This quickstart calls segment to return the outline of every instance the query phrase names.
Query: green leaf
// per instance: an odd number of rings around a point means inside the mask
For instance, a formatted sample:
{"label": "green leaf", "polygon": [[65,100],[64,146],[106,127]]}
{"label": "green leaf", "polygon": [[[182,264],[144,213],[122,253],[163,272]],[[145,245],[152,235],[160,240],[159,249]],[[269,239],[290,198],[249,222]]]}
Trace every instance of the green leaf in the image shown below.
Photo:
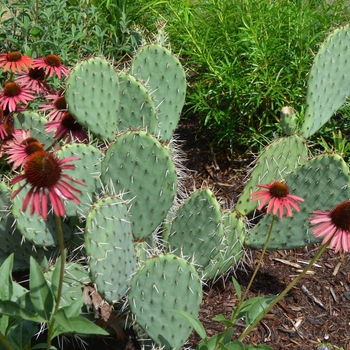
{"label": "green leaf", "polygon": [[186,312],[181,310],[177,310],[173,309],[172,311],[178,314],[184,318],[186,319],[186,320],[202,339],[205,339],[206,337],[206,332],[204,327],[200,321],[196,318],[190,314]]}
{"label": "green leaf", "polygon": [[27,345],[31,343],[30,342],[33,336],[37,333],[38,329],[38,324],[39,323],[26,320],[11,328],[11,329],[7,336],[8,341],[13,345],[11,346],[16,345],[17,350],[18,349],[25,349]]}
{"label": "green leaf", "polygon": [[234,330],[235,329],[229,329],[225,335],[225,332],[220,333],[214,336],[209,339],[204,339],[196,348],[196,350],[214,350],[219,343],[222,344],[226,344],[230,343]]}
{"label": "green leaf", "polygon": [[239,299],[240,300],[242,296],[240,284],[238,282],[234,277],[232,277],[232,281],[238,297]]}
{"label": "green leaf", "polygon": [[61,260],[62,262],[61,255],[56,261],[55,267],[53,273],[52,272],[51,286],[52,292],[55,297],[56,300],[57,298],[58,288],[59,284],[60,276]]}
{"label": "green leaf", "polygon": [[[250,325],[258,318],[263,314],[269,305],[272,301],[278,297],[276,296],[270,296],[266,297],[257,297],[249,299],[251,301],[249,306],[247,306],[246,311],[246,319],[248,326]],[[242,309],[243,311],[243,306]]]}
{"label": "green leaf", "polygon": [[235,340],[235,341],[225,344],[220,343],[220,349],[225,350],[244,350],[244,346],[243,345],[239,340]]}
{"label": "green leaf", "polygon": [[0,299],[3,300],[11,300],[13,293],[12,268],[13,269],[14,254],[12,253],[3,263],[0,268],[1,283],[0,286]]}
{"label": "green leaf", "polygon": [[108,335],[110,334],[89,320],[81,316],[68,317],[64,309],[60,308],[57,312],[55,316],[55,328],[54,332],[53,337],[55,337],[60,334],[64,333],[79,334],[85,334],[92,335],[90,334],[104,335]]}
{"label": "green leaf", "polygon": [[0,300],[0,314],[8,315],[9,316],[18,317],[24,320],[28,320],[36,322],[42,322],[46,320],[40,316],[33,313],[23,308],[15,302],[7,300],[6,301]]}
{"label": "green leaf", "polygon": [[32,256],[30,259],[30,278],[29,282],[30,288],[30,297],[33,305],[40,316],[47,321],[50,319],[55,303],[53,294],[50,287],[45,279],[40,267]]}
{"label": "green leaf", "polygon": [[231,327],[235,324],[233,323],[229,320],[227,320],[223,314],[220,314],[211,319],[215,321],[221,322],[227,327]]}
{"label": "green leaf", "polygon": [[[41,343],[37,344],[30,349],[45,349],[47,348],[47,344],[45,343]],[[57,348],[55,346],[51,345],[50,348],[50,350],[57,350]]]}

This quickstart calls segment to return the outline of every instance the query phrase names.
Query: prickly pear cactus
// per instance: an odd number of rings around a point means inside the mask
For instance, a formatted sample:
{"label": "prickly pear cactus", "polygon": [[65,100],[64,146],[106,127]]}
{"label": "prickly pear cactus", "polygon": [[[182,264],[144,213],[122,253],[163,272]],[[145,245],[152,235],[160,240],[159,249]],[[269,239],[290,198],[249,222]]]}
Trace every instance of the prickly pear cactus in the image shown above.
{"label": "prickly pear cactus", "polygon": [[180,349],[191,334],[192,328],[186,320],[173,310],[184,311],[197,318],[202,297],[202,288],[200,279],[194,267],[186,260],[172,254],[160,254],[159,256],[149,259],[139,271],[133,276],[128,296],[131,311],[135,317],[136,321],[156,344],[162,346],[165,350]]}
{"label": "prickly pear cactus", "polygon": [[[103,153],[97,148],[91,145],[71,143],[64,146],[57,152],[57,156],[61,159],[68,157],[80,157],[79,161],[75,162],[74,167],[74,173],[75,177],[84,182],[87,185],[82,189],[82,193],[79,195],[80,203],[78,206],[75,202],[69,201],[65,202],[66,216],[81,216],[89,210],[91,204],[99,197],[101,190],[100,176],[101,174],[101,161],[103,157]],[[73,182],[66,178],[67,182],[72,184],[72,186],[76,186]]]}
{"label": "prickly pear cactus", "polygon": [[338,109],[343,105],[350,94],[350,87],[349,80],[350,60],[348,59],[350,51],[350,25],[346,25],[332,32],[320,47],[315,59],[309,75],[306,102],[307,106],[304,121],[301,127],[300,133],[303,137],[307,138],[314,134],[321,126],[325,124]]}
{"label": "prickly pear cactus", "polygon": [[95,203],[86,218],[85,239],[85,248],[88,259],[91,279],[96,285],[97,291],[110,303],[118,301],[125,295],[130,283],[130,277],[134,272],[136,265],[136,261],[132,237],[130,219],[126,203],[118,197],[107,197],[101,199]]}
{"label": "prickly pear cactus", "polygon": [[280,124],[284,133],[285,134],[289,136],[293,134],[296,130],[297,127],[296,122],[296,115],[293,107],[287,106],[286,106],[281,109],[280,114]]}
{"label": "prickly pear cactus", "polygon": [[281,180],[285,178],[287,174],[294,170],[297,166],[305,163],[307,159],[308,153],[307,147],[304,139],[297,135],[294,135],[277,139],[265,148],[261,155],[257,159],[254,167],[250,174],[249,179],[245,186],[245,187],[236,204],[236,209],[243,214],[246,215],[258,207],[258,203],[250,200],[251,193],[257,190],[256,184],[267,183],[277,179]]}
{"label": "prickly pear cactus", "polygon": [[[273,228],[272,234],[269,242],[268,249],[289,249],[306,246],[320,241],[320,239],[316,239],[310,231],[308,218],[313,210],[323,210],[330,209],[339,203],[350,198],[350,190],[349,185],[350,181],[349,172],[349,168],[341,157],[335,154],[323,154],[309,161],[305,164],[299,167],[289,175],[285,179],[291,193],[303,198],[304,202],[300,203],[300,213],[296,213],[291,217],[276,218]],[[271,215],[266,215],[253,229],[247,237],[246,242],[247,247],[260,248],[264,245],[271,222]]]}
{"label": "prickly pear cactus", "polygon": [[168,251],[187,258],[198,266],[199,271],[203,271],[210,263],[220,252],[222,245],[227,238],[224,234],[224,227],[222,221],[222,214],[220,210],[220,206],[214,195],[209,189],[195,191],[183,204],[177,211],[174,219],[171,223],[169,229],[170,234],[167,239],[168,243]]}
{"label": "prickly pear cactus", "polygon": [[177,178],[175,166],[171,159],[169,150],[161,145],[159,141],[144,131],[137,132],[127,132],[119,136],[114,144],[109,147],[101,166],[102,174],[101,178],[103,182],[107,187],[111,186],[116,193],[123,193],[123,198],[127,200],[132,200],[130,208],[130,220],[132,224],[133,237],[142,240],[149,236],[164,219],[172,204],[176,193]]}
{"label": "prickly pear cactus", "polygon": [[118,75],[114,69],[105,59],[99,58],[92,58],[82,62],[73,68],[67,80],[65,96],[68,105],[68,109],[75,117],[78,122],[83,126],[87,128],[97,137],[102,139],[113,140],[115,136],[117,128],[117,117],[119,105],[118,88]]}
{"label": "prickly pear cactus", "polygon": [[236,211],[228,211],[222,214],[222,219],[224,230],[224,234],[221,240],[221,243],[218,248],[218,252],[216,256],[212,257],[207,267],[203,270],[203,279],[211,279],[215,280],[227,272],[238,263],[244,252],[244,245],[246,233],[246,228],[243,215]]}
{"label": "prickly pear cactus", "polygon": [[143,46],[135,56],[131,68],[131,73],[138,79],[144,82],[154,100],[159,120],[158,130],[156,132],[157,137],[166,142],[170,140],[177,126],[184,103],[186,91],[186,78],[184,70],[178,59],[167,49],[157,44]]}

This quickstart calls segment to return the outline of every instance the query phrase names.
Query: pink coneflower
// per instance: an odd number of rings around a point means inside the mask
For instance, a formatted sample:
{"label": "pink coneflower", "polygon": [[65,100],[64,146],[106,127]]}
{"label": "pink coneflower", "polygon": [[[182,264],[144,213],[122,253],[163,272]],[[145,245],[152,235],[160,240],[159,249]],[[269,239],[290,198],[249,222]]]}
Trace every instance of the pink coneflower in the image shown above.
{"label": "pink coneflower", "polygon": [[46,220],[48,212],[47,206],[49,197],[55,215],[60,216],[65,216],[65,210],[63,200],[71,200],[78,204],[81,202],[75,195],[81,193],[81,191],[72,186],[67,180],[85,186],[84,182],[76,180],[64,173],[65,170],[73,170],[75,165],[67,163],[81,159],[77,157],[64,158],[60,160],[52,153],[43,150],[39,150],[31,154],[28,158],[24,166],[24,173],[15,177],[12,181],[12,185],[25,180],[25,183],[12,193],[11,198],[14,198],[28,184],[32,185],[25,197],[21,210],[25,212],[30,202],[31,204],[30,214],[33,215],[35,211],[38,215],[42,215],[43,219]]}
{"label": "pink coneflower", "polygon": [[18,84],[14,82],[8,82],[4,87],[3,91],[0,91],[0,104],[3,109],[8,108],[9,112],[15,112],[18,108],[17,104],[21,102],[27,105],[29,101],[34,99],[36,97],[32,95],[30,90],[22,87]]}
{"label": "pink coneflower", "polygon": [[5,146],[5,151],[8,156],[7,161],[13,163],[12,169],[15,169],[21,166],[23,166],[31,154],[37,151],[44,150],[44,146],[35,138],[29,136],[24,139],[20,141],[18,135],[14,135],[13,140]]}
{"label": "pink coneflower", "polygon": [[50,77],[52,77],[55,72],[60,80],[62,74],[68,77],[69,73],[69,69],[66,66],[62,65],[60,58],[56,55],[52,54],[48,54],[45,58],[40,58],[34,59],[34,67],[37,68],[41,68],[45,69],[45,74]]}
{"label": "pink coneflower", "polygon": [[20,53],[16,52],[11,52],[7,54],[4,54],[6,53],[0,54],[0,67],[4,67],[4,72],[10,69],[13,72],[22,72],[22,69],[28,72],[31,67],[33,66],[33,62],[31,58],[27,56],[22,56]]}
{"label": "pink coneflower", "polygon": [[285,207],[287,212],[286,216],[291,218],[292,214],[292,207],[299,212],[300,210],[298,206],[299,202],[305,201],[301,198],[290,194],[289,190],[287,185],[281,182],[272,182],[267,185],[260,184],[256,186],[264,189],[263,190],[259,190],[251,194],[251,200],[254,201],[262,200],[258,208],[260,210],[268,203],[267,211],[268,215],[271,211],[275,215],[279,211],[281,219],[284,213],[284,209]]}
{"label": "pink coneflower", "polygon": [[88,137],[86,133],[83,129],[81,125],[76,121],[70,112],[66,112],[61,120],[62,121],[57,121],[47,122],[45,125],[45,131],[50,132],[55,131],[54,138],[58,139],[62,139],[67,142],[76,141],[83,142],[88,140]]}
{"label": "pink coneflower", "polygon": [[31,68],[28,72],[24,72],[19,74],[15,79],[15,82],[19,83],[23,88],[25,88],[29,89],[33,91],[37,94],[41,94],[46,93],[51,90],[49,84],[45,81],[45,77],[46,78],[44,69],[40,68]]}
{"label": "pink coneflower", "polygon": [[56,93],[47,95],[44,97],[49,101],[44,103],[39,104],[40,107],[40,111],[50,111],[48,115],[46,116],[49,120],[50,121],[54,121],[61,120],[63,116],[67,111],[67,103],[64,96],[64,90],[62,89]]}
{"label": "pink coneflower", "polygon": [[313,217],[309,218],[310,224],[313,226],[318,225],[317,227],[313,228],[312,232],[315,237],[319,238],[324,236],[322,243],[324,244],[331,239],[329,247],[334,249],[336,253],[341,249],[345,252],[350,252],[350,200],[347,200],[335,206],[332,210],[320,211],[322,210],[317,210],[312,213]]}

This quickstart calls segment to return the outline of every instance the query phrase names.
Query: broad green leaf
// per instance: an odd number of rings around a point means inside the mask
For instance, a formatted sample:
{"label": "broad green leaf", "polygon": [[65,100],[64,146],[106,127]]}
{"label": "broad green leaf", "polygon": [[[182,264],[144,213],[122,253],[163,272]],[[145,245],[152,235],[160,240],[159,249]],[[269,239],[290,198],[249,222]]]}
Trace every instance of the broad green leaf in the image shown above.
{"label": "broad green leaf", "polygon": [[46,320],[40,316],[33,313],[23,308],[15,302],[7,300],[6,301],[0,300],[0,314],[4,314],[9,316],[18,317],[24,320],[28,320],[36,322],[42,322]]}
{"label": "broad green leaf", "polygon": [[229,320],[227,320],[223,314],[220,314],[211,319],[215,321],[221,322],[227,327],[231,327],[235,324],[233,323]]}
{"label": "broad green leaf", "polygon": [[232,277],[232,281],[238,297],[239,299],[240,300],[242,296],[240,284],[238,282],[234,277]]}
{"label": "broad green leaf", "polygon": [[250,303],[250,306],[246,308],[246,321],[248,326],[250,325],[258,318],[263,314],[269,305],[277,296],[270,296],[266,297],[256,297],[248,300],[250,300],[254,302]]}
{"label": "broad green leaf", "polygon": [[74,301],[70,304],[66,306],[62,307],[67,317],[69,318],[73,317],[78,316],[81,314],[81,309],[84,303],[84,297],[83,295]]}
{"label": "broad green leaf", "polygon": [[57,300],[57,296],[59,283],[60,276],[61,260],[61,255],[56,261],[55,267],[53,273],[52,272],[51,286],[52,292],[55,297],[56,301]]}
{"label": "broad green leaf", "polygon": [[214,350],[219,343],[222,344],[228,344],[231,340],[234,330],[235,329],[229,329],[225,335],[224,336],[224,332],[216,335],[208,339],[204,339],[196,348],[196,350]]}
{"label": "broad green leaf", "polygon": [[205,339],[206,337],[206,332],[204,327],[201,322],[190,314],[181,310],[175,310],[173,309],[172,311],[178,314],[184,318],[186,319],[186,320],[202,339]]}
{"label": "broad green leaf", "polygon": [[0,286],[0,299],[3,300],[11,300],[13,293],[12,269],[13,268],[14,254],[12,253],[3,263],[0,268],[1,283]]}
{"label": "broad green leaf", "polygon": [[25,349],[26,347],[30,342],[33,336],[37,333],[38,329],[38,323],[36,322],[26,320],[11,328],[11,329],[7,336],[8,341],[15,347],[15,345],[17,349]]}
{"label": "broad green leaf", "polygon": [[47,321],[50,319],[54,306],[54,297],[50,287],[45,279],[40,267],[34,258],[30,257],[30,278],[29,282],[30,288],[30,296],[32,303],[36,310],[39,315]]}
{"label": "broad green leaf", "polygon": [[[35,349],[45,349],[47,348],[47,344],[45,343],[40,343],[38,344],[37,344],[31,348],[32,350]],[[50,348],[50,350],[57,350],[57,348],[55,346],[51,345]]]}
{"label": "broad green leaf", "polygon": [[65,310],[62,308],[58,310],[55,316],[55,328],[53,338],[60,334],[64,333],[79,334],[86,334],[90,335],[92,334],[105,335],[109,335],[110,334],[103,329],[87,319],[81,316],[67,317]]}
{"label": "broad green leaf", "polygon": [[239,340],[235,340],[235,341],[225,344],[220,343],[220,349],[225,350],[244,350],[244,346],[243,345]]}

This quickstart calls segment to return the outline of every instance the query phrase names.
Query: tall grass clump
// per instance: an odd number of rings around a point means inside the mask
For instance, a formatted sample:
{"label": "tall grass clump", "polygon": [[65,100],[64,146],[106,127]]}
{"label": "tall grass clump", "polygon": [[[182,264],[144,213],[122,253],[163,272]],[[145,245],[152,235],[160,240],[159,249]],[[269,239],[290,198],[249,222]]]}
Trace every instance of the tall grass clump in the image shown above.
{"label": "tall grass clump", "polygon": [[166,28],[173,50],[180,53],[187,68],[190,87],[187,96],[187,106],[190,112],[199,114],[204,127],[212,130],[218,143],[230,141],[231,147],[242,145],[247,149],[255,146],[266,137],[270,139],[272,134],[278,131],[279,111],[284,105],[292,106],[300,113],[305,102],[307,75],[318,46],[332,29],[348,21],[350,0],[321,1],[305,0],[193,0],[154,0],[145,2],[141,12],[148,18],[162,18],[167,24]]}

